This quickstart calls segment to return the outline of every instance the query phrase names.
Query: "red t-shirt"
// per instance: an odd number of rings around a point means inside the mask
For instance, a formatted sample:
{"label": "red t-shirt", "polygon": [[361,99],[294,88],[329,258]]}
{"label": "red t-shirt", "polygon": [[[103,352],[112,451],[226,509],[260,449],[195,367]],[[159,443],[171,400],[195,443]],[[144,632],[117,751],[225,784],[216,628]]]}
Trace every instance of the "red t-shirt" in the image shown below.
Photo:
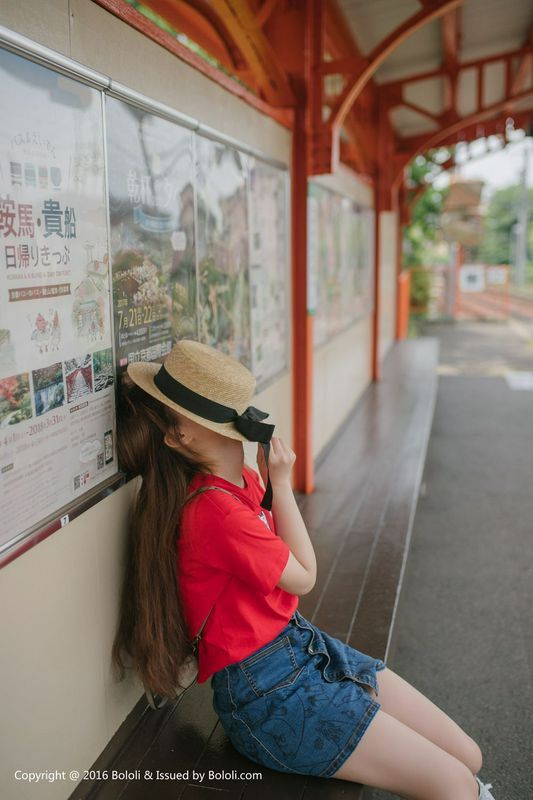
{"label": "red t-shirt", "polygon": [[196,475],[188,486],[187,494],[204,485],[219,486],[234,493],[237,497],[215,490],[204,491],[183,506],[177,546],[177,575],[184,606],[185,619],[190,640],[197,634],[213,603],[214,607],[203,630],[198,649],[198,683],[203,683],[215,672],[228,665],[243,659],[275,637],[287,624],[298,604],[299,597],[276,586],[289,558],[290,548],[275,532],[273,514],[260,506],[264,493],[258,473],[246,464],[242,473],[247,487],[242,488],[218,476],[210,475]]}

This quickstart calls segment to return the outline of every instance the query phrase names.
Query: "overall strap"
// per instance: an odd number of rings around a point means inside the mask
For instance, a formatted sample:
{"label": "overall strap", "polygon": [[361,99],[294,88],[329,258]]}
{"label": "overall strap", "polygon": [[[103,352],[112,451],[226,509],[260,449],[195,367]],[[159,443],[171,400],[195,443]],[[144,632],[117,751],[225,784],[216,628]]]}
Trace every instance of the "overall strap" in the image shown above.
{"label": "overall strap", "polygon": [[[198,488],[188,495],[185,500],[183,506],[187,502],[194,496],[202,492],[212,489],[217,489],[233,495],[235,497],[240,500],[240,498],[232,492],[221,487],[215,486],[206,486]],[[214,603],[202,624],[199,631],[196,635],[191,641],[193,652],[196,652],[198,642],[201,637],[202,632],[211,612],[214,607]]]}
{"label": "overall strap", "polygon": [[212,489],[217,489],[233,495],[235,497],[240,500],[240,498],[232,492],[221,487],[215,486],[205,486],[197,489],[190,493],[185,499],[184,504],[190,500],[194,496],[202,492]]}

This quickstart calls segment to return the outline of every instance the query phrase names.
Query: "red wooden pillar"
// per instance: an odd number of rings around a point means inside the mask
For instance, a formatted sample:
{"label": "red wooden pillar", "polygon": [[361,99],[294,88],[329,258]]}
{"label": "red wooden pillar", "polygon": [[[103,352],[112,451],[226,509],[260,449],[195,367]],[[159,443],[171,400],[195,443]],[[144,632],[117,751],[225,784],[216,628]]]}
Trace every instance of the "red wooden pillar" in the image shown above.
{"label": "red wooden pillar", "polygon": [[323,21],[324,5],[323,0],[311,0],[298,9],[305,21],[305,33],[302,68],[303,80],[293,75],[293,87],[296,99],[294,114],[292,149],[292,249],[293,359],[293,431],[294,449],[298,456],[293,469],[293,489],[308,494],[314,491],[313,423],[313,348],[314,317],[307,310],[308,289],[307,214],[307,193],[313,149],[318,144],[316,133],[321,127],[322,99],[320,69],[322,59],[324,28]]}
{"label": "red wooden pillar", "polygon": [[381,366],[379,354],[380,342],[380,329],[381,307],[380,291],[381,281],[381,212],[390,208],[390,162],[392,158],[392,143],[389,135],[390,131],[387,125],[387,111],[384,103],[380,98],[378,108],[377,137],[378,144],[376,173],[374,184],[374,204],[375,212],[374,273],[373,290],[374,304],[372,325],[371,377],[373,381],[381,380]]}
{"label": "red wooden pillar", "polygon": [[[380,216],[381,206],[379,186],[379,173],[374,185],[374,200],[375,216],[374,235],[375,239],[374,244],[374,263],[373,286],[373,303],[371,357],[371,377],[373,381],[378,381],[381,377],[379,353],[380,300],[380,271],[381,249],[380,241],[381,225],[381,220]],[[380,168],[378,165],[378,174]]]}
{"label": "red wooden pillar", "polygon": [[[371,356],[372,374],[372,380],[377,381],[381,380],[380,337],[381,303],[380,297],[381,277],[381,213],[385,211],[396,211],[398,218],[398,225],[400,224],[399,215],[398,191],[394,184],[393,177],[394,147],[394,137],[388,114],[389,107],[385,98],[380,97],[378,104],[377,139],[378,143],[377,156],[377,163],[374,186],[374,202],[376,218],[375,231],[374,264],[374,307],[372,331],[372,352]],[[398,264],[396,260],[396,270]]]}
{"label": "red wooden pillar", "polygon": [[410,304],[409,300],[410,288],[410,274],[408,270],[403,270],[403,235],[404,227],[408,221],[408,213],[405,186],[402,181],[398,194],[398,212],[397,229],[396,252],[396,283],[397,291],[395,307],[396,312],[395,336],[396,340],[405,338],[407,334],[409,319],[409,310]]}
{"label": "red wooden pillar", "polygon": [[292,224],[292,262],[293,378],[293,448],[297,456],[293,471],[293,488],[301,493],[311,493],[314,488],[312,435],[313,413],[312,409],[313,371],[313,316],[307,313],[307,214],[308,148],[309,144],[306,126],[306,111],[304,105],[299,103],[295,110],[292,147],[292,178],[291,182]]}

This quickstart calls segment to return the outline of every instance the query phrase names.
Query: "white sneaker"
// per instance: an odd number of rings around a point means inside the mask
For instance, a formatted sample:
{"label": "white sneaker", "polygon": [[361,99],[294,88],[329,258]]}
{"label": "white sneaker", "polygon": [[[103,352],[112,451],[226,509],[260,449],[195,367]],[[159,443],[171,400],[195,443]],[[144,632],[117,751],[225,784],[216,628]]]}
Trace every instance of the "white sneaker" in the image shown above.
{"label": "white sneaker", "polygon": [[495,799],[489,790],[492,788],[492,784],[488,783],[489,784],[483,784],[476,775],[475,777],[479,785],[479,796],[478,800],[495,800]]}

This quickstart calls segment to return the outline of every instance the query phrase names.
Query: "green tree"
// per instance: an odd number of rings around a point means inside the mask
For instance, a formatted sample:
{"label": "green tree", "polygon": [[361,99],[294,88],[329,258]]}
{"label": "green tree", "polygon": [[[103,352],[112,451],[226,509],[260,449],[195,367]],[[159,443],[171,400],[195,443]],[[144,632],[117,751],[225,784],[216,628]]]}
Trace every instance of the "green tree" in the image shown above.
{"label": "green tree", "polygon": [[[522,189],[518,185],[504,188],[493,193],[490,199],[484,223],[483,238],[479,250],[480,260],[490,264],[512,264],[514,257],[515,237],[514,228],[518,219],[518,211]],[[533,226],[528,224],[528,261],[533,260]],[[533,189],[528,189],[528,221],[533,220]]]}
{"label": "green tree", "polygon": [[[418,155],[410,165],[407,184],[409,191],[420,194],[413,207],[410,224],[404,229],[403,240],[403,265],[408,268],[428,266],[433,260],[433,248],[438,235],[440,215],[444,198],[448,188],[437,189],[431,184],[442,171],[442,165],[451,158],[451,150],[443,147],[426,155]],[[412,307],[422,309],[426,306],[431,288],[431,276],[429,272],[420,269],[416,269],[411,272],[410,297]]]}
{"label": "green tree", "polygon": [[442,171],[441,165],[450,158],[451,152],[448,148],[442,148],[424,156],[420,155],[415,158],[409,169],[408,186],[411,191],[415,192],[420,191],[419,186],[427,186],[414,205],[410,224],[404,230],[404,263],[405,267],[418,266],[423,266],[431,262],[432,258],[431,251],[438,234],[440,217],[443,201],[447,192],[447,188],[437,189],[431,184]]}

